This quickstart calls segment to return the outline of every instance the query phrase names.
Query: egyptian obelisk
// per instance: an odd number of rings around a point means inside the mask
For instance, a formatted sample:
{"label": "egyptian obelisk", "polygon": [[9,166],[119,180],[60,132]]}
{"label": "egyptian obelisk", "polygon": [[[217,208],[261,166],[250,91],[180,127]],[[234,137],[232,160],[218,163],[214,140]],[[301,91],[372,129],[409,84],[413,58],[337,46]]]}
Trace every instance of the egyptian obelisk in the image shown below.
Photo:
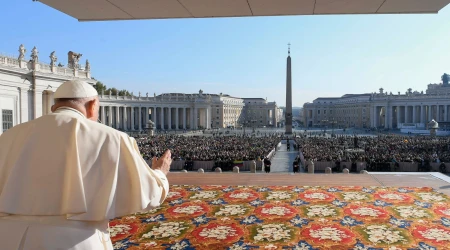
{"label": "egyptian obelisk", "polygon": [[288,44],[288,50],[287,65],[286,86],[286,101],[285,122],[285,134],[292,134],[292,86],[291,67],[290,46],[290,44]]}

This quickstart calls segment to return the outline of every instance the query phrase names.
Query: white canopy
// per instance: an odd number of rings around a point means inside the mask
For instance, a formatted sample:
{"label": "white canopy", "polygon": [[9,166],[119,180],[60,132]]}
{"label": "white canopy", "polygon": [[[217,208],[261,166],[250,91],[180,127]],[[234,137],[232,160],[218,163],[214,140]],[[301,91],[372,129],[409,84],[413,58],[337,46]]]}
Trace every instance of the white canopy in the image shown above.
{"label": "white canopy", "polygon": [[39,0],[43,3],[82,21],[119,20],[148,19],[181,18],[233,17],[260,16],[299,15],[344,14],[387,14],[410,13],[436,13],[448,4],[450,0]]}

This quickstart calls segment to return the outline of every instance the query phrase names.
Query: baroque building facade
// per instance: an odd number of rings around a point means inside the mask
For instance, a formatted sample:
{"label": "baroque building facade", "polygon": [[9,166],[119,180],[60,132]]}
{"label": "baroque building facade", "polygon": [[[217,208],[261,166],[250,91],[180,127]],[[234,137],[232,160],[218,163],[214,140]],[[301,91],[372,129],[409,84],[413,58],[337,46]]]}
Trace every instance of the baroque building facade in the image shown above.
{"label": "baroque building facade", "polygon": [[[148,93],[144,96],[139,95],[123,96],[99,94],[100,104],[99,116],[101,122],[109,126],[125,131],[142,131],[146,129],[150,120],[154,123],[157,129],[168,130],[203,129],[248,126],[278,126],[282,117],[282,112],[275,102],[269,102],[261,98],[244,98],[234,97],[224,94],[205,94],[201,90],[196,94],[171,93],[149,96]],[[54,51],[49,55],[50,63],[45,63],[40,60],[37,48],[33,48],[29,59],[25,59],[26,49],[21,44],[18,57],[0,56],[0,113],[1,133],[18,124],[23,123],[49,113],[54,102],[53,93],[63,82],[73,79],[82,80],[94,85],[97,81],[92,79],[90,65],[87,60],[84,66],[80,65],[79,61],[82,55],[71,51],[68,54],[67,66],[63,66],[58,60]]]}
{"label": "baroque building facade", "polygon": [[345,95],[341,97],[329,98],[317,98],[311,103],[304,103],[304,123],[308,127],[338,127],[345,128],[349,127],[362,128],[371,128],[394,129],[408,128],[413,129],[426,129],[429,122],[434,120],[441,124],[443,128],[447,128],[450,121],[448,110],[450,105],[450,87],[447,81],[439,84],[429,84],[425,93],[416,91],[409,89],[403,94],[398,91],[398,94],[386,93],[381,87],[378,93],[359,94]]}

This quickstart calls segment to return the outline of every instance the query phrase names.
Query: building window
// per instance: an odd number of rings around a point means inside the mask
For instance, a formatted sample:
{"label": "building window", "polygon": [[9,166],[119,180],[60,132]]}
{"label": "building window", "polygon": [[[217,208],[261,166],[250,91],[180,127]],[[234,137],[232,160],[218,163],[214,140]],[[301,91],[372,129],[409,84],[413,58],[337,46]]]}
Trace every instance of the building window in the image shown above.
{"label": "building window", "polygon": [[9,129],[13,127],[13,111],[11,110],[4,110],[3,108],[2,113],[2,118],[3,132],[4,132]]}
{"label": "building window", "polygon": [[326,114],[326,110],[325,109],[323,113]]}
{"label": "building window", "polygon": [[320,110],[317,110],[317,114],[320,114]]}

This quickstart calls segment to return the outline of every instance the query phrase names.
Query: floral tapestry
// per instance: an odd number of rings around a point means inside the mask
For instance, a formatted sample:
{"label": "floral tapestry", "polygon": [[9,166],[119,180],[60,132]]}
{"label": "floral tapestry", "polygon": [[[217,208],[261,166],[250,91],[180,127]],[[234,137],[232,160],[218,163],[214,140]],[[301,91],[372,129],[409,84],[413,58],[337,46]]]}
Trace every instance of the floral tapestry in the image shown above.
{"label": "floral tapestry", "polygon": [[332,187],[262,186],[179,186],[173,185],[163,206],[148,211],[118,218],[110,222],[110,233],[115,249],[171,249],[175,250],[210,249],[228,249],[233,250],[256,249],[292,249],[296,250],[337,249],[378,250],[378,249],[403,250],[415,249],[424,250],[450,249],[450,201],[448,197],[429,188],[352,187],[346,186]]}

